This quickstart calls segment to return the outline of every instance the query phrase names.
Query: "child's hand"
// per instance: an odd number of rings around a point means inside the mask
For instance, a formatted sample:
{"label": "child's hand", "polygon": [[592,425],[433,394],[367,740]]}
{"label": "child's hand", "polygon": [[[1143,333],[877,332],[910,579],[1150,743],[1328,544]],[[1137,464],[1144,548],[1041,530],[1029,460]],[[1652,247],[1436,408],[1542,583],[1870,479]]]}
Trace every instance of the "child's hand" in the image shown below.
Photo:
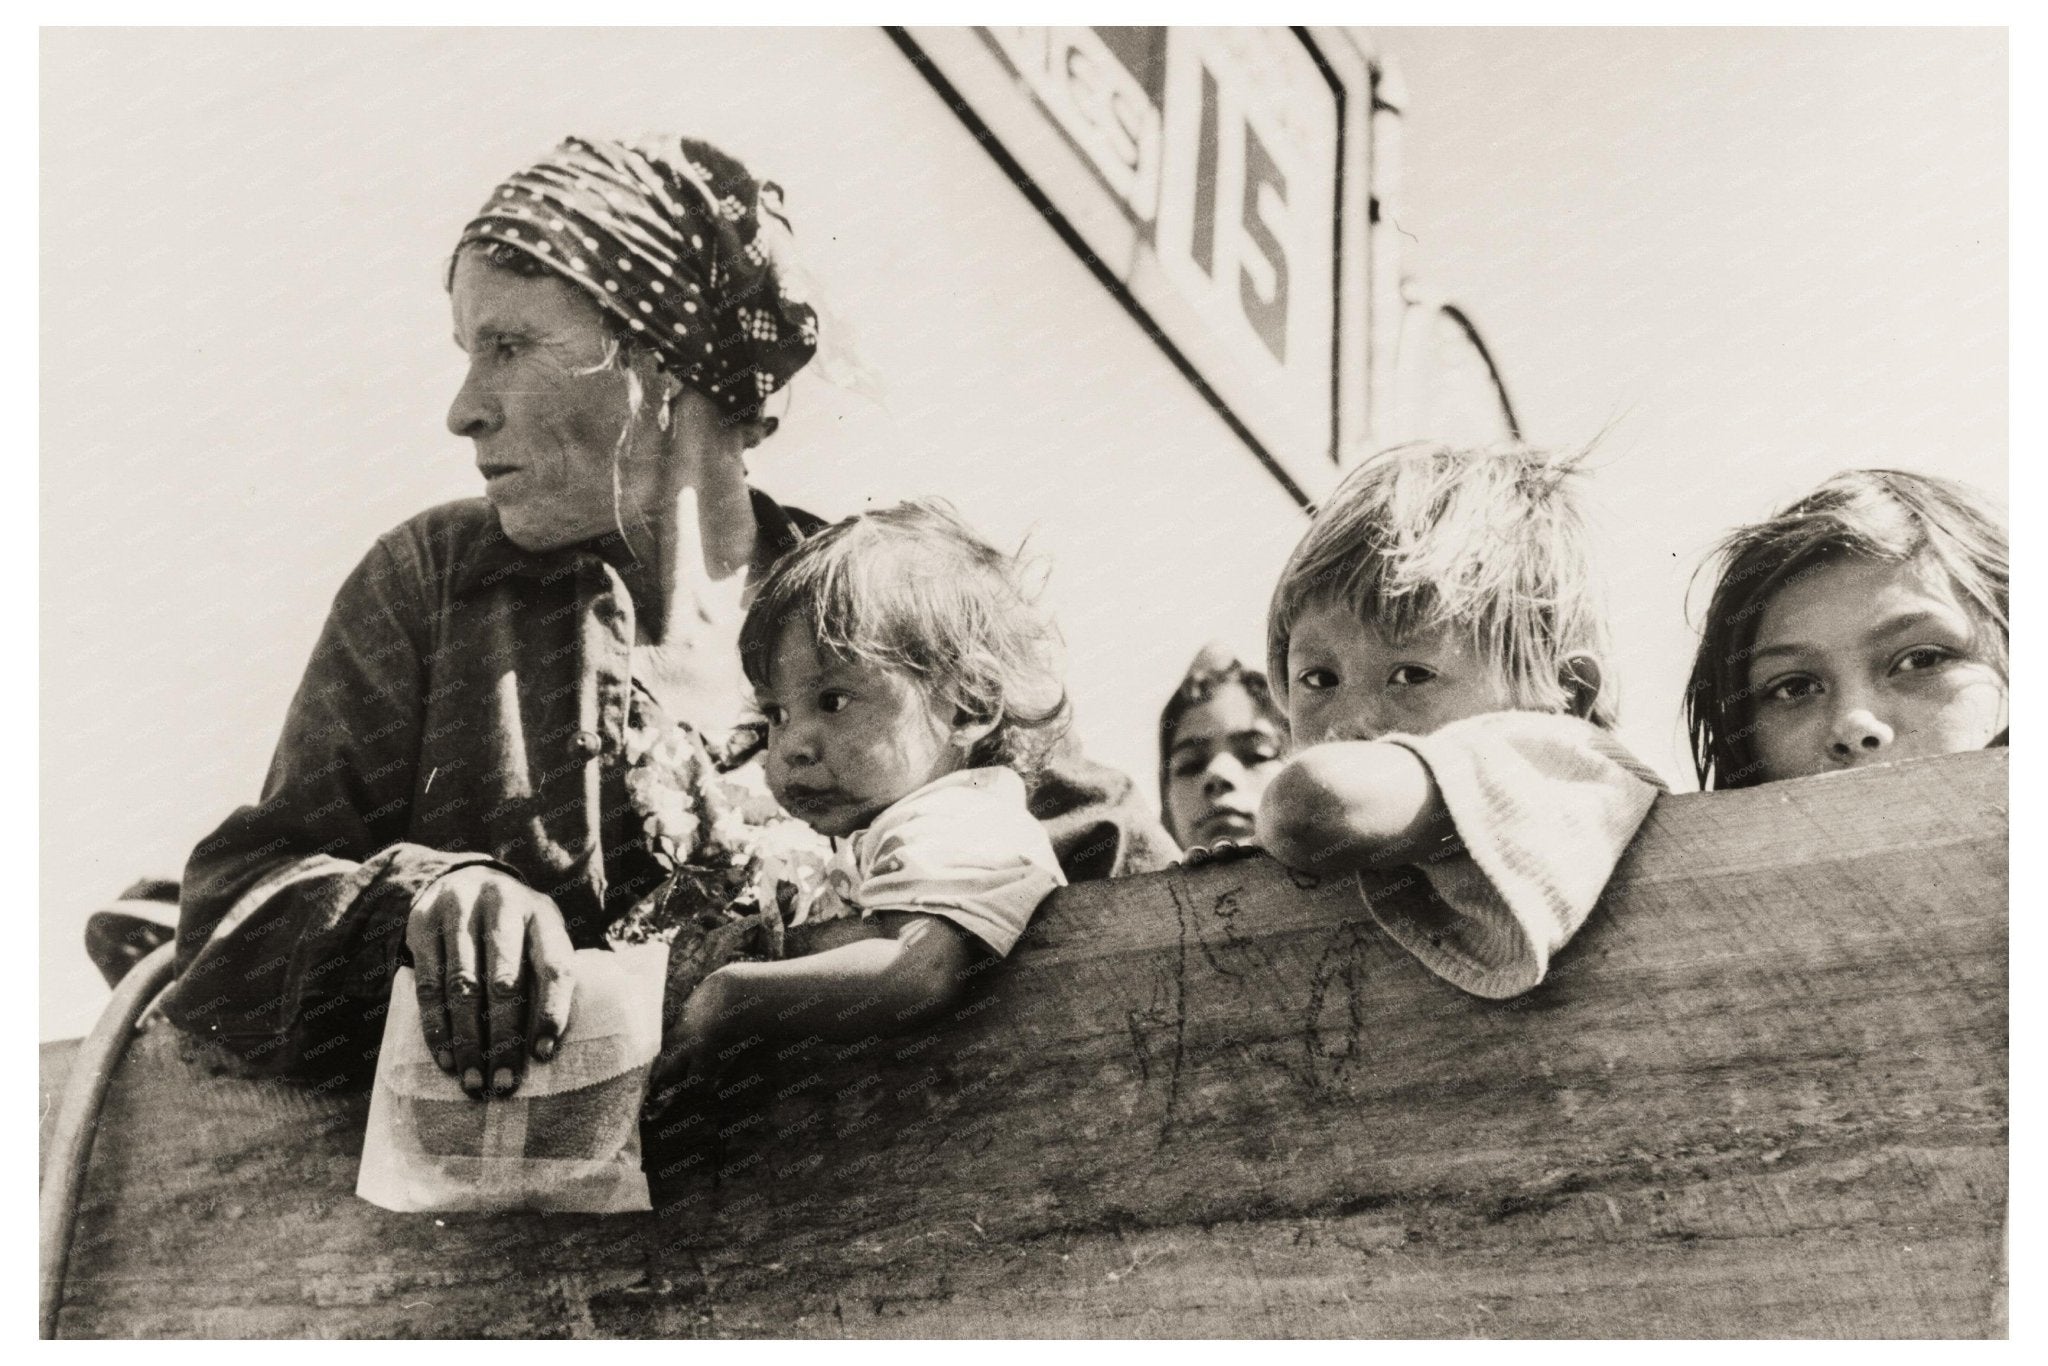
{"label": "child's hand", "polygon": [[1246,840],[1220,839],[1211,844],[1192,846],[1185,851],[1182,862],[1185,867],[1192,868],[1214,863],[1235,861],[1263,852],[1255,841]]}
{"label": "child's hand", "polygon": [[644,1117],[654,1120],[685,1095],[709,1085],[713,1061],[711,1051],[725,1007],[724,979],[714,972],[698,981],[685,999],[666,1006],[662,1047],[651,1070]]}
{"label": "child's hand", "polygon": [[667,982],[663,1006],[664,1041],[668,1040],[682,1016],[685,1005],[700,984],[720,967],[758,952],[759,931],[765,920],[776,912],[766,912],[727,922],[707,931],[687,925],[671,940]]}
{"label": "child's hand", "polygon": [[673,1103],[684,1084],[702,1080],[709,1065],[709,1053],[720,1034],[727,1011],[723,980],[716,970],[746,957],[764,918],[779,913],[771,911],[723,925],[700,936],[687,929],[672,942],[664,1000],[662,1046],[650,1075],[648,1113],[650,1119]]}

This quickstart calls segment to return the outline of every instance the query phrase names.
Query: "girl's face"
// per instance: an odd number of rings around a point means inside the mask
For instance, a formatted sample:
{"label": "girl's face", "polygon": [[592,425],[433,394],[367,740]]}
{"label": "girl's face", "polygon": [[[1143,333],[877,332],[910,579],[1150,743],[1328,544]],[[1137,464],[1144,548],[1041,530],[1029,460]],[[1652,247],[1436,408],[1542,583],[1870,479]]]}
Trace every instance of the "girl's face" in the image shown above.
{"label": "girl's face", "polygon": [[819,657],[803,629],[791,623],[779,635],[769,674],[772,686],[758,690],[758,701],[769,724],[766,775],[771,792],[785,809],[827,836],[845,836],[867,827],[887,807],[928,783],[967,766],[967,753],[989,726],[954,726],[910,676],[877,665]]}
{"label": "girl's face", "polygon": [[1167,759],[1167,825],[1183,845],[1207,845],[1222,839],[1245,839],[1252,835],[1257,807],[1268,781],[1280,765],[1284,739],[1241,684],[1220,685],[1208,700],[1187,710],[1175,727]]}
{"label": "girl's face", "polygon": [[1362,622],[1342,603],[1317,603],[1301,613],[1293,626],[1287,649],[1289,722],[1295,743],[1305,745],[1331,740],[1372,740],[1389,733],[1424,735],[1465,717],[1517,708],[1511,687],[1498,669],[1478,654],[1465,634],[1450,628],[1414,632],[1397,643]]}
{"label": "girl's face", "polygon": [[1761,618],[1748,672],[1755,752],[1764,783],[1896,760],[1980,749],[2007,725],[2007,682],[1975,642],[1974,622],[1943,577],[1917,560],[1903,563],[1850,559],[1821,564],[1795,577],[1770,600]]}

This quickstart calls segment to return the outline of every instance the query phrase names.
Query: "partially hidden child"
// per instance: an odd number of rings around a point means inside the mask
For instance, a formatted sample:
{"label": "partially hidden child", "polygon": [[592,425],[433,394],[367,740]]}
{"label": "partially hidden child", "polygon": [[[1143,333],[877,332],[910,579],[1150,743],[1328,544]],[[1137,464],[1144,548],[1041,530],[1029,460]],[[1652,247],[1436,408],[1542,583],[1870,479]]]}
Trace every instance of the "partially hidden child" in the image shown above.
{"label": "partially hidden child", "polygon": [[1766,520],[1732,531],[1715,552],[1720,565],[1685,698],[1694,762],[1703,790],[1726,790],[2004,744],[2009,720],[2009,548],[2006,521],[1984,494],[1953,480],[1893,469],[1845,470]]}
{"label": "partially hidden child", "polygon": [[1059,668],[1057,631],[1024,590],[1016,561],[985,543],[942,503],[921,501],[862,514],[815,535],[776,564],[751,605],[739,638],[743,666],[768,727],[765,776],[783,808],[834,841],[832,868],[821,905],[801,907],[793,919],[818,927],[813,952],[776,961],[729,963],[706,976],[689,995],[667,1040],[655,1087],[702,1077],[744,1041],[797,1037],[844,1042],[903,1029],[952,1002],[977,965],[1008,955],[1040,903],[1065,881],[1044,827],[1029,813],[1023,777],[1061,736],[1070,713]]}
{"label": "partially hidden child", "polygon": [[1414,864],[1430,894],[1375,896],[1371,879],[1359,881],[1370,914],[1397,942],[1458,988],[1499,999],[1531,990],[1584,922],[1664,784],[1616,740],[1607,630],[1594,594],[1589,531],[1580,504],[1578,458],[1519,448],[1472,450],[1419,444],[1382,453],[1352,472],[1321,508],[1281,574],[1268,617],[1269,676],[1287,711],[1297,751],[1267,786],[1256,822],[1260,845],[1286,866],[1325,878]]}

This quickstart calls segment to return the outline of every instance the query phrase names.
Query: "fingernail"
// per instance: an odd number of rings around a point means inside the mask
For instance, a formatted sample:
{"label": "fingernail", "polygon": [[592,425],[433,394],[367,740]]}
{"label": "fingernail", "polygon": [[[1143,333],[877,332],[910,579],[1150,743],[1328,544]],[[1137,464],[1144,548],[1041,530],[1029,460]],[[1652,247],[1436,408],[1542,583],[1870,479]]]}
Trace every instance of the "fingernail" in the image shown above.
{"label": "fingernail", "polygon": [[453,1073],[454,1069],[454,1060],[451,1052],[447,1050],[440,1050],[435,1055],[435,1060],[438,1066],[445,1072]]}
{"label": "fingernail", "polygon": [[514,1076],[510,1069],[505,1067],[499,1067],[493,1075],[493,1089],[501,1094],[509,1092],[514,1086]]}
{"label": "fingernail", "polygon": [[483,1080],[482,1075],[479,1069],[472,1067],[463,1072],[462,1084],[465,1090],[474,1093],[482,1090]]}
{"label": "fingernail", "polygon": [[536,1043],[534,1051],[536,1056],[543,1061],[549,1060],[554,1056],[556,1049],[556,1040],[551,1036],[544,1036]]}

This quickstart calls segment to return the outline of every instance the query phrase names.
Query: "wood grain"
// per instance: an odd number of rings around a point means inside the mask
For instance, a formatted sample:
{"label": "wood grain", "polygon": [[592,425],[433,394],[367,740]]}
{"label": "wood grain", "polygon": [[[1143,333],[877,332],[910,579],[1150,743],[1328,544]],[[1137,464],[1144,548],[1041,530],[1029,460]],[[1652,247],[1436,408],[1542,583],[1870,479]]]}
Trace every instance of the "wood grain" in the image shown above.
{"label": "wood grain", "polygon": [[[352,1196],[366,1099],[208,1075],[165,1029],[140,1038],[108,1098],[60,1321],[64,1335],[1859,1337],[2004,1335],[2007,1170],[2007,755],[1998,751],[1660,804],[1593,919],[1536,992],[1504,1004],[1469,998],[1431,976],[1371,924],[1350,884],[1303,889],[1267,860],[1067,889],[1042,914],[1023,946],[942,1025],[849,1048],[769,1049],[726,1103],[649,1140],[658,1210],[641,1216],[403,1216]],[[44,1051],[46,1090],[63,1070],[62,1049]]]}

